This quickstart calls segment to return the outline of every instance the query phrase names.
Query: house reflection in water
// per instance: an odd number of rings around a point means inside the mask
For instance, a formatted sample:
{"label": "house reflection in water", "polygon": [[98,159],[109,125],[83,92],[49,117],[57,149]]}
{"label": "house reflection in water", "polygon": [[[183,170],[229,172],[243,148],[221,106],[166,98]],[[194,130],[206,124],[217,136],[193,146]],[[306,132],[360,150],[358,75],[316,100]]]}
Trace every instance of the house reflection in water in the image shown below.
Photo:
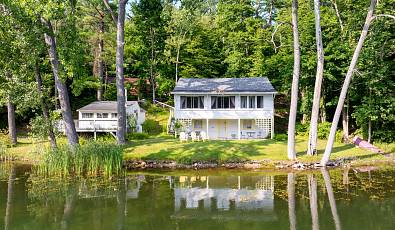
{"label": "house reflection in water", "polygon": [[[273,176],[250,176],[246,177],[240,176],[231,176],[226,178],[218,176],[211,176],[189,177],[181,176],[174,181],[174,194],[176,217],[178,212],[181,212],[196,209],[202,210],[203,209],[208,212],[225,211],[232,212],[240,210],[249,211],[261,211],[271,213],[270,217],[273,218],[274,200],[274,183]],[[192,213],[189,213],[195,218]]]}

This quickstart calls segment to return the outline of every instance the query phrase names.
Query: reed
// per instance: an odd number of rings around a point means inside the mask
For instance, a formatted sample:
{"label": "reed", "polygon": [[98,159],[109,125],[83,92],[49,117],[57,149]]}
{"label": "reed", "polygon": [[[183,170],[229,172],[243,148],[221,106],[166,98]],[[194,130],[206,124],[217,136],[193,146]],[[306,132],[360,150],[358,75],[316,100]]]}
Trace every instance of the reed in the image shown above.
{"label": "reed", "polygon": [[94,141],[95,142],[89,142],[78,147],[72,148],[65,145],[60,146],[56,149],[47,150],[44,154],[44,158],[43,163],[37,166],[37,172],[47,175],[62,176],[76,175],[77,176],[94,176],[103,175],[109,177],[120,173],[122,168],[122,148],[115,144],[98,142]]}

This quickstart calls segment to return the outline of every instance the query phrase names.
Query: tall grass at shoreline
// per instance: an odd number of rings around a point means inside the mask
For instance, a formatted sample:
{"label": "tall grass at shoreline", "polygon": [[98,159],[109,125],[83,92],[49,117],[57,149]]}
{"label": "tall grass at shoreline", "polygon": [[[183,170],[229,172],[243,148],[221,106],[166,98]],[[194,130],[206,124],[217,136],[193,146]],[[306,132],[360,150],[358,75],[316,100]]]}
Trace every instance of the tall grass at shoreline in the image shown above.
{"label": "tall grass at shoreline", "polygon": [[51,149],[44,153],[43,159],[43,163],[37,166],[37,172],[44,175],[55,176],[67,176],[71,175],[82,176],[94,176],[103,175],[108,177],[110,176],[119,174],[122,168],[122,148],[116,144],[99,142],[93,141],[95,142],[89,142],[83,145],[74,148],[64,145],[60,146],[56,149]]}

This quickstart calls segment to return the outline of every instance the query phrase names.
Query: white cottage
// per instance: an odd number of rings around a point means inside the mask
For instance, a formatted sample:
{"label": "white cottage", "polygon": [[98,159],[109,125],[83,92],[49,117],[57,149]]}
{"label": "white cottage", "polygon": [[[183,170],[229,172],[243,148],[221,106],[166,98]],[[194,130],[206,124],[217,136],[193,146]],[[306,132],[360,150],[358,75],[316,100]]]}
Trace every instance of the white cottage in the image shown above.
{"label": "white cottage", "polygon": [[[77,110],[78,112],[78,120],[75,120],[75,123],[77,132],[116,132],[117,128],[117,101],[95,101]],[[141,132],[141,126],[145,119],[145,111],[139,105],[137,101],[126,101],[126,112],[128,116],[132,115],[136,117],[137,129],[138,132]]]}
{"label": "white cottage", "polygon": [[211,79],[193,78],[180,78],[173,91],[175,107],[174,110],[174,120],[181,122],[187,131],[204,132],[208,134],[209,139],[254,139],[273,138],[274,128],[274,98],[277,93],[267,78],[263,77],[255,77],[251,78],[215,78]]}

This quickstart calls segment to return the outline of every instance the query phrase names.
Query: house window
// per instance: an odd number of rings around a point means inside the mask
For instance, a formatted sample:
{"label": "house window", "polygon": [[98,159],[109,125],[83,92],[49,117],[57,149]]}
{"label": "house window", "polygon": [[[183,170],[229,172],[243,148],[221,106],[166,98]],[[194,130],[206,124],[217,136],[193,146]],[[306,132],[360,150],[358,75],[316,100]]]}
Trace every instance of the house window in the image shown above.
{"label": "house window", "polygon": [[257,108],[264,108],[264,97],[262,96],[257,96]]}
{"label": "house window", "polygon": [[197,129],[201,129],[202,127],[202,120],[194,120],[194,128]]}
{"label": "house window", "polygon": [[111,118],[117,118],[117,113],[111,113]]}
{"label": "house window", "polygon": [[252,129],[252,120],[243,120],[243,129]]}
{"label": "house window", "polygon": [[249,108],[255,108],[256,107],[255,104],[255,96],[249,96]]}
{"label": "house window", "polygon": [[211,99],[211,108],[214,109],[234,109],[235,107],[235,96],[212,96]]}
{"label": "house window", "polygon": [[106,113],[97,113],[97,118],[108,118],[108,115],[110,114]]}
{"label": "house window", "polygon": [[248,96],[241,96],[241,108],[248,108],[248,102],[247,104],[248,100]]}
{"label": "house window", "polygon": [[82,118],[93,118],[93,113],[82,113]]}
{"label": "house window", "polygon": [[204,109],[204,96],[182,96],[180,97],[181,103],[181,109]]}

